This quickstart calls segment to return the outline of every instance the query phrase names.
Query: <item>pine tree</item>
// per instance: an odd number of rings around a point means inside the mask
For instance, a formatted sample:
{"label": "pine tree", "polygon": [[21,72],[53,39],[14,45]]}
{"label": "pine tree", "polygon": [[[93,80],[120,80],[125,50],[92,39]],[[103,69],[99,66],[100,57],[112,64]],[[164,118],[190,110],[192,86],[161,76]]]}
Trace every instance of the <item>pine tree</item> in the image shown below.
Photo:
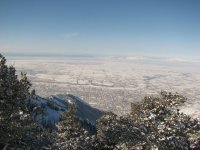
{"label": "pine tree", "polygon": [[87,131],[81,127],[81,125],[79,121],[75,115],[76,109],[75,105],[73,104],[74,105],[70,105],[68,111],[63,113],[61,119],[57,125],[57,135],[55,141],[56,139],[56,148],[62,150],[70,149],[71,150],[80,150],[78,149],[85,150],[90,150],[91,148],[91,139]]}
{"label": "pine tree", "polygon": [[[15,68],[12,66],[7,66],[5,57],[3,57],[0,53],[0,141],[1,145],[5,145],[5,144],[14,146],[18,145],[23,142],[24,146],[30,145],[34,144],[33,139],[35,136],[35,132],[33,132],[36,127],[34,122],[30,114],[30,101],[28,101],[28,98],[30,94],[29,91],[31,84],[27,78],[26,74],[22,73],[20,77],[17,76]],[[27,142],[25,144],[24,141],[25,141]]]}

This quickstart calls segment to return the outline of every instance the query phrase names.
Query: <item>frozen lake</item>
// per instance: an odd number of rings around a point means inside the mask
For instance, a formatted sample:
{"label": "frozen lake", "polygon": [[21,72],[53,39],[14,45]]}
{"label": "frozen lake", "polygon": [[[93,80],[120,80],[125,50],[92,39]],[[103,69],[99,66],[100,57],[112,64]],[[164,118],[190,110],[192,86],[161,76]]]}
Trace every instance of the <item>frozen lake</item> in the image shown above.
{"label": "frozen lake", "polygon": [[43,97],[46,97],[55,94],[62,94],[69,93],[78,96],[93,106],[105,110],[110,110],[120,115],[122,115],[130,111],[130,103],[134,101],[139,101],[146,95],[151,95],[158,94],[161,90],[165,90],[182,94],[188,97],[188,101],[181,111],[183,111],[194,116],[200,116],[200,61],[194,61],[175,59],[139,57],[87,57],[78,57],[48,58],[41,58],[10,57],[8,59],[8,63],[14,65],[18,71],[27,72],[28,76],[36,90],[36,93]]}

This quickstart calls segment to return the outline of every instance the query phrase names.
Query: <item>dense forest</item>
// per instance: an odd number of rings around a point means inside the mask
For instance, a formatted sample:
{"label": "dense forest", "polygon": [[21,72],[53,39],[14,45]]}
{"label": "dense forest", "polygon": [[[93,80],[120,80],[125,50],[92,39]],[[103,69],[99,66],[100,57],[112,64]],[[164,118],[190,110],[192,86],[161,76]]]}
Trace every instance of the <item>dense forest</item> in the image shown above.
{"label": "dense forest", "polygon": [[178,106],[182,105],[187,99],[187,98],[177,93],[173,93],[162,91],[159,96],[149,96],[145,97],[139,102],[133,102],[131,105],[131,112],[124,116],[118,116],[111,112],[105,112],[103,116],[96,121],[95,127],[91,129],[91,125],[84,123],[75,115],[76,109],[76,105],[72,104],[69,106],[67,111],[63,112],[62,116],[54,129],[48,126],[44,126],[33,119],[35,114],[43,113],[43,109],[31,102],[31,98],[36,95],[37,91],[33,90],[31,92],[31,84],[25,73],[17,74],[14,66],[7,66],[5,57],[0,54],[0,149],[7,150],[12,150],[16,149],[21,150],[48,150],[52,149],[65,150],[200,150],[200,121],[180,112]]}

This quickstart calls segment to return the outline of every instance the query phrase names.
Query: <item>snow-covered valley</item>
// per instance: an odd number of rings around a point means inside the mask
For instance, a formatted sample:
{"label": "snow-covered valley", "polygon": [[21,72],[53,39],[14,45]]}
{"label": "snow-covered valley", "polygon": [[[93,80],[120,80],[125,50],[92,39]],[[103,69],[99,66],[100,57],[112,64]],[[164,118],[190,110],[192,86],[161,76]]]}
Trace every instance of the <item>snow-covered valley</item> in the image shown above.
{"label": "snow-covered valley", "polygon": [[82,99],[92,106],[101,110],[112,111],[120,115],[125,114],[130,111],[130,103],[134,101],[139,101],[146,95],[150,95],[159,94],[160,90],[165,90],[173,92],[178,92],[188,97],[188,102],[183,106],[181,110],[196,117],[200,116],[200,61],[195,61],[179,60],[175,59],[136,57],[125,57],[79,58],[72,58],[68,57],[51,59],[47,58],[17,58],[13,57],[8,59],[8,63],[15,66],[18,72],[26,72],[33,85],[33,88],[36,89],[36,93],[42,97],[48,97],[57,94],[72,94]]}

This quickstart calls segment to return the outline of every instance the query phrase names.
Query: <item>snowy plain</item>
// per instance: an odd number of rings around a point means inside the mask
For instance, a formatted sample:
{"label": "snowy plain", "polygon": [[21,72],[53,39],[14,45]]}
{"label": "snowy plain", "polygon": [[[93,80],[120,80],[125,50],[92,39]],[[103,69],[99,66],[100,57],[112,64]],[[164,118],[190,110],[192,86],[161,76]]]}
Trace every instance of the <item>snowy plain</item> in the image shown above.
{"label": "snowy plain", "polygon": [[79,97],[94,107],[108,111],[112,111],[119,115],[123,115],[130,111],[130,103],[134,101],[139,101],[146,95],[157,95],[162,90],[173,92],[177,92],[186,96],[188,100],[185,105],[181,107],[181,111],[182,111],[195,117],[200,117],[200,61],[165,58],[138,57],[134,57],[61,57],[53,58],[45,57],[47,58],[37,57],[8,57],[8,63],[15,66],[18,72],[26,72],[37,94],[43,97],[47,97],[56,94],[72,94]]}

